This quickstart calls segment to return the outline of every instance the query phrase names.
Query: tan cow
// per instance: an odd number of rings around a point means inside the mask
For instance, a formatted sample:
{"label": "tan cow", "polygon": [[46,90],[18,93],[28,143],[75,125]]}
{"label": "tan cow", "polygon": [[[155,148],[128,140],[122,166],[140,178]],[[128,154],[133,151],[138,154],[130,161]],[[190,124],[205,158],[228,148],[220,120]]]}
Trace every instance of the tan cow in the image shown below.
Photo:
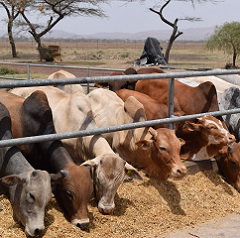
{"label": "tan cow", "polygon": [[[153,128],[146,127],[129,130],[125,130],[112,133],[107,133],[103,135],[108,141],[112,147],[121,157],[125,159],[134,166],[145,171],[147,176],[161,180],[165,180],[170,177],[179,178],[183,177],[186,173],[186,168],[180,160],[180,149],[181,145],[179,140],[173,131],[166,128],[162,128],[155,130]],[[125,104],[114,92],[100,88],[94,90],[88,94],[89,97],[94,118],[98,127],[112,126],[141,121],[145,121],[146,117],[143,106],[133,97],[129,97]]]}
{"label": "tan cow", "polygon": [[[92,176],[94,185],[95,195],[98,201],[98,207],[99,211],[106,214],[110,214],[115,207],[114,198],[118,188],[126,177],[141,179],[140,175],[134,167],[124,161],[114,153],[107,141],[99,135],[89,136],[62,140],[64,144],[71,155],[75,162],[79,164],[83,162],[85,166],[91,166]],[[81,91],[73,94],[67,93],[57,88],[50,86],[43,86],[41,87],[37,87],[17,88],[11,91],[14,93],[26,97],[37,89],[44,91],[48,98],[49,103],[53,113],[53,119],[56,131],[57,133],[68,132],[97,128],[93,119],[88,97],[83,93]]]}
{"label": "tan cow", "polygon": [[[63,79],[67,78],[72,79],[77,77],[73,74],[67,71],[63,70],[60,70],[53,73],[48,76],[48,79]],[[64,85],[57,85],[56,87],[62,90],[71,94],[76,92],[80,91],[84,92],[84,89],[78,84],[68,84]]]}

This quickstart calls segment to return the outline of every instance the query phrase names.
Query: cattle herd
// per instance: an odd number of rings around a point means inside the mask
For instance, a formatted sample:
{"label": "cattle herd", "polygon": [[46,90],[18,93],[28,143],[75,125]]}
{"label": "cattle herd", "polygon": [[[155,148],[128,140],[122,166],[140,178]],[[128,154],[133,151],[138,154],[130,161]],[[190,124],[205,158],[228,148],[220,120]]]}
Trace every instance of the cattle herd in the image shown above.
{"label": "cattle herd", "polygon": [[[196,119],[174,123],[174,129],[169,129],[167,124],[160,124],[156,126],[131,129],[97,135],[61,140],[55,140],[0,148],[0,194],[4,194],[9,200],[12,206],[14,219],[24,226],[26,236],[39,236],[44,234],[45,230],[44,221],[45,209],[53,194],[67,220],[82,230],[87,230],[91,221],[89,217],[88,205],[89,199],[96,199],[99,212],[107,215],[112,214],[115,207],[114,198],[120,185],[125,181],[131,179],[142,179],[139,170],[143,171],[146,176],[161,181],[165,181],[169,178],[180,179],[187,175],[186,161],[216,160],[218,171],[229,184],[240,191],[240,153],[239,114],[217,117],[208,115]],[[0,91],[0,132],[1,140],[91,129],[164,118],[168,117],[168,78],[157,80],[141,80],[133,82],[121,81],[112,81],[108,83],[96,83],[96,88],[87,94],[81,85],[47,86],[16,88],[8,92]],[[232,85],[223,91],[219,89],[218,85],[205,78],[195,86],[191,86],[179,80],[175,80],[174,109],[174,116],[181,116],[237,108],[240,104],[240,92],[238,86]],[[128,67],[124,72],[112,73],[121,75],[138,74],[163,73],[161,69],[154,67],[145,67],[137,70]],[[59,78],[72,78],[76,77],[63,69],[50,75],[48,79]]]}

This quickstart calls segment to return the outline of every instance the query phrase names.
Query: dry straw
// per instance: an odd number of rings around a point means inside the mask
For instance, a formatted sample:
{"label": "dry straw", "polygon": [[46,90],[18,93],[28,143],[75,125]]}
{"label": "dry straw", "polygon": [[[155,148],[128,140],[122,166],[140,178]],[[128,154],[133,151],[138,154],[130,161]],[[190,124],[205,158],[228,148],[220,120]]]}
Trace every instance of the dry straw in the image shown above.
{"label": "dry straw", "polygon": [[[170,180],[166,182],[160,182],[144,177],[144,181],[132,181],[124,183],[119,189],[115,199],[116,203],[116,209],[113,215],[105,216],[99,213],[96,207],[96,203],[92,200],[89,204],[89,208],[91,219],[91,224],[89,232],[85,232],[72,225],[65,219],[54,198],[47,207],[47,213],[45,221],[47,227],[45,237],[79,238],[80,237],[88,238],[97,237],[112,237],[117,238],[134,237],[138,238],[143,237],[164,237],[164,233],[172,231],[181,228],[191,227],[195,225],[233,213],[239,213],[240,194],[228,184],[217,174],[211,171],[207,171],[189,175],[181,180]],[[1,220],[0,229],[0,237],[9,238],[17,237],[19,238],[26,237],[21,226],[13,221],[12,216],[12,212],[8,200],[1,196],[0,201],[3,205],[3,209],[0,213]]]}

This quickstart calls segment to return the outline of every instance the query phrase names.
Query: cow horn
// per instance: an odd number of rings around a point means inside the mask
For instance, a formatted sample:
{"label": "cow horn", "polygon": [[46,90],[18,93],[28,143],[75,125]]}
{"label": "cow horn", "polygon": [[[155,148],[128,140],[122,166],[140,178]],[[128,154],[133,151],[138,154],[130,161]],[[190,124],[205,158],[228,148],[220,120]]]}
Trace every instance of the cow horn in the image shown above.
{"label": "cow horn", "polygon": [[62,177],[66,177],[69,173],[69,171],[67,170],[61,170],[60,173],[62,176]]}

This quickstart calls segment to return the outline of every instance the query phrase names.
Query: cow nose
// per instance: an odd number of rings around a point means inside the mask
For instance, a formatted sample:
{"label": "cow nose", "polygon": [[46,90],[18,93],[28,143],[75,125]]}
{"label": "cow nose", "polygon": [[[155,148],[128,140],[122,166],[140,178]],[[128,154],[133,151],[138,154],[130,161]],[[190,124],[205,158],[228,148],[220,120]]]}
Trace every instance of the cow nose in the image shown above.
{"label": "cow nose", "polygon": [[187,168],[184,166],[182,167],[177,170],[177,173],[181,176],[185,176],[187,172]]}
{"label": "cow nose", "polygon": [[77,223],[76,226],[80,228],[80,229],[85,231],[89,229],[89,223]]}
{"label": "cow nose", "polygon": [[231,134],[230,133],[228,139],[230,143],[234,143],[236,140],[235,136]]}
{"label": "cow nose", "polygon": [[43,229],[39,229],[37,227],[34,231],[34,235],[37,236],[39,236],[43,234],[44,230]]}
{"label": "cow nose", "polygon": [[105,215],[109,215],[113,213],[113,209],[104,209],[99,207],[98,210],[99,208],[99,212]]}

